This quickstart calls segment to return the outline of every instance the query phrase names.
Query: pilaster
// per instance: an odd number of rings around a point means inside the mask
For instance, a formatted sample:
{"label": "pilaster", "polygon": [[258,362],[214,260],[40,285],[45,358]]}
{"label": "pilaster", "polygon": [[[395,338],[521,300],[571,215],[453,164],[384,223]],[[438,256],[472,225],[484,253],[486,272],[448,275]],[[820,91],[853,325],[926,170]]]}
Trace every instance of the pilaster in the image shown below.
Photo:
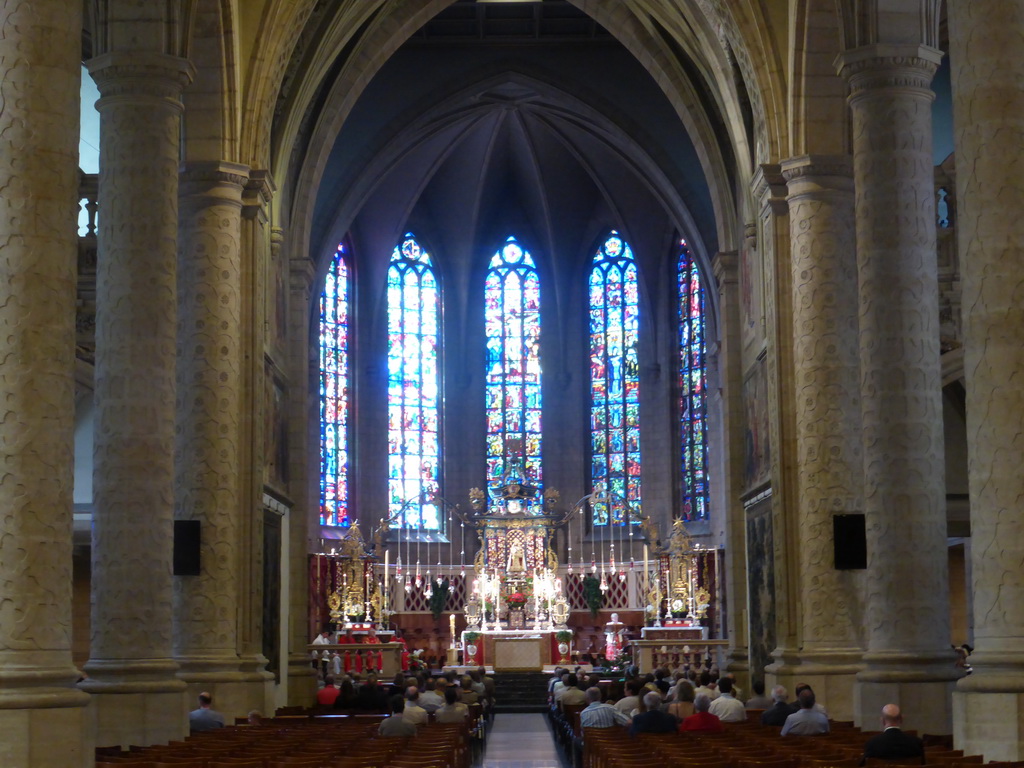
{"label": "pilaster", "polygon": [[882,44],[854,49],[839,57],[839,72],[849,83],[852,115],[858,269],[864,492],[868,557],[866,621],[867,649],[855,693],[855,722],[871,728],[884,704],[894,702],[902,707],[908,727],[931,733],[948,733],[951,729],[950,696],[955,673],[950,652],[945,499],[934,196],[931,136],[931,81],[942,53],[925,45]]}
{"label": "pilaster", "polygon": [[172,535],[174,471],[175,372],[179,138],[182,88],[193,78],[189,62],[164,54],[135,51],[107,53],[89,61],[89,70],[98,84],[101,125],[95,379],[94,514],[92,548],[92,644],[84,689],[96,695],[97,739],[102,744],[143,745],[181,738],[187,733],[185,685],[175,677],[178,667],[172,657]]}
{"label": "pilaster", "polygon": [[93,739],[88,696],[74,687],[79,674],[71,658],[72,522],[76,263],[77,121],[67,118],[78,113],[81,4],[71,0],[46,0],[0,6],[0,76],[5,94],[0,115],[0,311],[0,385],[5,413],[0,422],[0,709],[0,764],[7,766],[93,766]]}
{"label": "pilaster", "polygon": [[[305,704],[316,692],[316,677],[310,663],[307,645],[311,639],[308,635],[308,556],[311,540],[311,528],[318,525],[319,500],[313,478],[319,477],[318,431],[317,404],[313,402],[310,393],[318,390],[315,351],[308,343],[291,343],[290,370],[297,385],[292,387],[289,408],[289,445],[294,477],[310,479],[294,484],[294,505],[289,519],[290,623],[288,661],[288,704]],[[290,265],[289,280],[288,332],[291,339],[307,340],[312,337],[310,325],[313,315],[315,263],[306,256],[290,257],[285,253]],[[283,245],[281,234],[278,230],[279,243]]]}
{"label": "pilaster", "polygon": [[1020,461],[1024,453],[1024,392],[1018,382],[1024,373],[1024,303],[1020,300],[1024,275],[1024,222],[1019,215],[1024,199],[1021,181],[1024,139],[1024,61],[1018,54],[1024,19],[1020,4],[1009,0],[980,0],[966,4],[951,4],[948,8],[957,163],[957,231],[963,280],[964,366],[966,381],[975,652],[971,656],[973,674],[960,680],[954,698],[954,731],[956,746],[990,760],[1024,760],[1024,592],[1020,565],[1024,557],[1024,535],[1020,523],[1024,484]]}
{"label": "pilaster", "polygon": [[744,426],[739,415],[743,414],[739,298],[739,261],[737,251],[717,253],[711,262],[719,294],[719,346],[717,358],[721,390],[728,399],[722,406],[725,463],[725,476],[727,508],[726,532],[728,557],[725,577],[727,594],[733,607],[728,613],[728,636],[730,641],[726,669],[737,676],[741,689],[751,691],[748,647],[746,557],[746,526],[741,498],[742,493]]}
{"label": "pilaster", "polygon": [[764,164],[757,169],[751,183],[751,193],[758,206],[758,227],[763,248],[766,348],[769,441],[771,456],[771,492],[775,594],[775,628],[777,645],[771,654],[774,660],[766,669],[766,686],[776,683],[777,670],[783,656],[795,643],[798,609],[797,575],[790,554],[796,552],[796,530],[791,521],[796,483],[794,454],[794,423],[792,377],[792,341],[791,274],[788,262],[790,233],[786,183],[778,164]]}
{"label": "pilaster", "polygon": [[[264,601],[264,557],[265,471],[268,449],[268,431],[272,418],[272,402],[267,389],[267,338],[270,310],[274,297],[268,283],[271,242],[271,208],[276,189],[271,173],[264,169],[253,169],[242,192],[241,226],[242,238],[242,313],[241,340],[242,358],[242,391],[247,394],[241,401],[242,418],[241,429],[243,449],[240,462],[241,506],[245,511],[239,531],[242,556],[239,576],[244,592],[239,603],[239,652],[248,675],[265,677],[267,701],[259,709],[266,712],[273,711],[277,705],[272,699],[275,666],[264,652],[264,632],[266,623],[275,624],[279,616],[265,615],[265,606],[275,601]],[[287,605],[277,601],[280,610],[287,611]]]}
{"label": "pilaster", "polygon": [[180,251],[178,277],[177,425],[175,447],[175,519],[200,521],[200,574],[174,576],[175,658],[181,667],[178,677],[189,684],[190,699],[203,690],[213,693],[218,709],[230,717],[266,707],[266,677],[257,670],[244,670],[239,651],[240,599],[244,583],[241,572],[249,550],[249,543],[240,535],[245,515],[240,500],[240,479],[242,391],[242,323],[240,219],[243,187],[248,177],[248,167],[228,162],[190,162],[182,168],[179,191]]}
{"label": "pilaster", "polygon": [[834,569],[832,515],[862,512],[858,308],[852,162],[848,156],[804,156],[783,161],[780,168],[787,183],[790,231],[796,467],[795,527],[799,605],[796,649],[782,658],[776,668],[777,681],[792,691],[799,681],[810,684],[835,720],[853,720],[853,689],[863,647],[858,633],[864,619],[861,595],[864,581],[860,572]]}

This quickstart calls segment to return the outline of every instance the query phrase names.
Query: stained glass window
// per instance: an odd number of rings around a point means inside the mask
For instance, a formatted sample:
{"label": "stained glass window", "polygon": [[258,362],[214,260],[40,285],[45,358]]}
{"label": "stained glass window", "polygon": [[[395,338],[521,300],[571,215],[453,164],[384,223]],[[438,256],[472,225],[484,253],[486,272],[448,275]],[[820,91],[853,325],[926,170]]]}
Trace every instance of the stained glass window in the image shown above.
{"label": "stained glass window", "polygon": [[594,526],[624,525],[638,522],[638,515],[629,515],[630,509],[639,512],[641,507],[641,470],[639,404],[639,313],[637,269],[630,246],[613,230],[595,254],[589,278],[590,376],[591,386],[591,478],[597,499],[592,504]]}
{"label": "stained glass window", "polygon": [[525,479],[537,485],[541,482],[541,371],[539,344],[540,338],[540,281],[532,255],[518,244],[514,237],[509,237],[505,244],[491,259],[485,285],[486,386],[486,454],[488,479],[502,477],[510,467],[510,460],[519,458]]}
{"label": "stained glass window", "polygon": [[685,241],[682,240],[677,272],[679,304],[679,412],[682,449],[681,453],[682,505],[679,517],[686,521],[708,519],[708,480],[707,475],[705,341],[705,296],[699,272]]}
{"label": "stained glass window", "polygon": [[346,526],[350,524],[348,501],[348,483],[349,455],[348,451],[349,393],[349,275],[344,244],[339,244],[326,277],[320,304],[320,445],[321,451],[320,494],[320,521],[321,525]]}
{"label": "stained glass window", "polygon": [[439,531],[443,522],[435,498],[439,490],[440,450],[440,371],[439,363],[440,291],[430,256],[412,234],[407,234],[392,253],[387,280],[388,344],[388,413],[389,513],[396,518],[394,525],[416,529]]}

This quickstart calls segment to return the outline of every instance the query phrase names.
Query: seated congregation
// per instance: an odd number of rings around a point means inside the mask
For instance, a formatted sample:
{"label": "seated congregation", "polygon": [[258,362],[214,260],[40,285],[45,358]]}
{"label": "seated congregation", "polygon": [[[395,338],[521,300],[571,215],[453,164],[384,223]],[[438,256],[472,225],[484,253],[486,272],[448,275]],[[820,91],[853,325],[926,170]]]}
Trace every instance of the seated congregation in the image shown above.
{"label": "seated congregation", "polygon": [[343,675],[338,681],[328,674],[311,707],[283,707],[270,719],[255,711],[227,726],[223,715],[216,711],[211,695],[200,693],[198,708],[190,713],[190,736],[184,741],[146,747],[102,747],[97,749],[97,768],[303,768],[468,768],[478,756],[495,696],[494,681],[482,670],[474,670],[460,677],[453,673],[429,677],[423,672],[396,675],[391,683],[379,681],[375,673]]}
{"label": "seated congregation", "polygon": [[[745,698],[732,677],[707,670],[701,672],[660,670],[643,676],[628,673],[622,681],[576,670],[557,669],[548,686],[549,718],[567,764],[584,768],[628,768],[669,762],[695,768],[854,768],[883,765],[923,765],[938,768],[980,765],[984,758],[952,749],[951,735],[922,735],[903,730],[900,707],[892,704],[883,707],[877,728],[862,731],[850,722],[831,720],[810,685],[798,684],[793,702],[784,686],[774,687],[767,696],[762,682],[755,682],[753,694]],[[988,763],[988,768],[1022,768],[1023,763]]]}

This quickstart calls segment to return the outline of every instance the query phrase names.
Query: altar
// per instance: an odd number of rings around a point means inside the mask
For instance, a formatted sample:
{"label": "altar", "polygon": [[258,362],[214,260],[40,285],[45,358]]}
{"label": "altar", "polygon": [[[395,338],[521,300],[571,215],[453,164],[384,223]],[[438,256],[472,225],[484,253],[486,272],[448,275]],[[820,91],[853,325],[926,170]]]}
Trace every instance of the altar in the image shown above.
{"label": "altar", "polygon": [[665,626],[657,627],[644,627],[641,631],[642,640],[666,640],[671,642],[692,641],[699,641],[708,639],[708,628],[698,625],[692,625],[681,621],[677,624],[671,624],[667,622]]}
{"label": "altar", "polygon": [[538,632],[502,630],[497,632],[465,633],[479,635],[471,641],[463,641],[465,664],[477,667],[494,667],[496,672],[541,672],[545,667],[556,663],[559,658],[558,645],[554,632],[542,631]]}
{"label": "altar", "polygon": [[[492,666],[497,671],[542,671],[544,667],[558,662],[561,656],[555,631],[531,631],[499,630],[482,632],[467,632],[463,634],[464,664],[472,666]],[[466,640],[466,635],[473,639]]]}

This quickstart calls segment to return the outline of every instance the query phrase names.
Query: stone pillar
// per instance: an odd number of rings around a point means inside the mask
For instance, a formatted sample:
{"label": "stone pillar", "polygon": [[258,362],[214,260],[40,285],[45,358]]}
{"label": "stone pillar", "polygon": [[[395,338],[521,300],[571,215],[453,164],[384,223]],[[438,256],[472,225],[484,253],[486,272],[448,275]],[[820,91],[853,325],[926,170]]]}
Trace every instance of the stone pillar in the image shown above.
{"label": "stone pillar", "polygon": [[859,365],[857,273],[852,162],[848,156],[803,156],[784,161],[780,167],[787,182],[790,229],[796,462],[795,525],[799,606],[795,647],[780,654],[776,678],[792,692],[797,682],[809,683],[835,720],[852,720],[855,674],[860,670],[863,578],[860,571],[838,571],[834,569],[832,519],[834,514],[859,513],[863,511]]}
{"label": "stone pillar", "polygon": [[[796,566],[795,494],[797,485],[794,436],[795,424],[792,368],[793,364],[792,304],[788,210],[786,184],[778,164],[763,164],[755,172],[751,184],[751,194],[757,204],[757,228],[763,269],[767,355],[763,363],[766,367],[771,475],[770,497],[771,511],[771,535],[774,551],[763,555],[767,563],[769,557],[774,589],[765,589],[774,600],[774,606],[765,606],[761,624],[765,643],[772,647],[772,661],[765,669],[765,684],[769,687],[778,683],[778,670],[788,650],[795,646],[799,601],[799,576]],[[746,512],[748,523],[752,522],[756,501]]]}
{"label": "stone pillar", "polygon": [[[725,590],[731,605],[727,613],[729,646],[726,670],[735,673],[742,691],[751,691],[748,647],[746,558],[742,555],[746,550],[746,526],[741,498],[743,490],[744,433],[742,391],[738,253],[731,251],[718,253],[711,262],[719,294],[718,365],[720,388],[726,399],[721,410],[723,417],[723,445],[725,474],[721,481],[725,484],[727,552],[740,554],[726,558]],[[762,671],[756,670],[754,674],[760,678]]]}
{"label": "stone pillar", "polygon": [[[304,255],[289,259],[288,331],[292,353],[289,368],[295,383],[290,389],[288,437],[293,478],[301,478],[292,485],[294,502],[288,522],[290,619],[288,665],[288,704],[303,704],[314,697],[317,685],[307,646],[310,641],[308,624],[309,572],[309,554],[313,537],[310,531],[319,529],[318,506],[318,483],[313,479],[319,477],[319,403],[312,401],[310,393],[319,390],[315,385],[319,375],[316,352],[298,341],[318,336],[310,331],[309,323],[318,323],[319,311],[313,312],[323,289],[314,288],[315,264]],[[282,234],[279,229],[275,234],[276,248],[281,246]]]}
{"label": "stone pillar", "polygon": [[951,732],[951,691],[955,674],[950,650],[945,499],[931,115],[931,81],[942,53],[924,45],[879,45],[854,49],[840,56],[840,74],[849,82],[853,127],[860,318],[860,348],[864,489],[868,555],[865,669],[858,675],[855,722],[867,728],[877,727],[881,707],[892,701],[902,706],[907,727],[930,733]]}
{"label": "stone pillar", "polygon": [[1024,319],[1021,285],[1024,275],[1024,190],[1021,185],[1024,138],[1024,65],[1019,46],[1024,24],[1024,10],[1013,0],[979,0],[948,6],[956,144],[957,192],[956,227],[963,273],[964,344],[971,514],[971,555],[975,652],[971,658],[973,674],[960,680],[954,698],[956,746],[972,753],[983,753],[986,760],[1024,760],[1024,587],[1020,564],[1024,557],[1024,532],[1019,525],[1024,488],[1021,460],[1024,450]]}
{"label": "stone pillar", "polygon": [[78,174],[76,117],[79,109],[81,4],[70,0],[0,5],[0,73],[6,98],[0,114],[0,317],[0,385],[5,409],[0,424],[0,697],[0,764],[7,766],[91,766],[94,760],[88,696],[74,687],[79,674],[71,660],[71,605],[76,231]]}
{"label": "stone pillar", "polygon": [[241,567],[248,554],[248,543],[238,534],[243,510],[240,500],[241,336],[241,258],[240,225],[243,189],[249,168],[229,162],[196,162],[185,165],[180,180],[179,215],[177,414],[175,442],[175,519],[200,521],[200,574],[174,576],[175,659],[181,665],[178,677],[189,684],[190,700],[203,689],[213,693],[216,709],[230,717],[266,708],[266,677],[243,671],[239,653],[239,609],[243,584]]}
{"label": "stone pillar", "polygon": [[92,644],[84,689],[95,694],[98,743],[144,745],[182,738],[187,732],[185,685],[175,677],[178,667],[172,657],[172,543],[175,395],[177,206],[181,91],[192,75],[189,62],[163,53],[112,52],[91,60],[88,65],[102,95],[97,105],[101,116],[95,380],[94,513],[92,547]]}

